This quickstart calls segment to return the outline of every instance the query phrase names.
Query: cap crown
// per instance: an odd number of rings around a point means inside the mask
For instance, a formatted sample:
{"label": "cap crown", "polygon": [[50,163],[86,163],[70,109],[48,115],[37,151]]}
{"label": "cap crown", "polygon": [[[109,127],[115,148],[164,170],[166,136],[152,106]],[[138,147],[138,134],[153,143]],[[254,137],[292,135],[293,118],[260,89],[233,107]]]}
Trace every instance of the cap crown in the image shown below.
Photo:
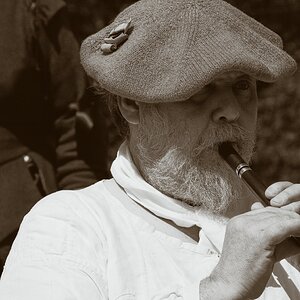
{"label": "cap crown", "polygon": [[[241,71],[263,81],[272,82],[292,73],[296,70],[296,63],[287,53],[282,50],[282,42],[279,36],[255,20],[222,0],[141,0],[132,5],[119,14],[113,23],[85,40],[81,49],[82,64],[89,75],[95,79],[101,87],[117,95],[135,100],[146,102],[170,102],[186,100],[193,95],[219,75],[228,71]],[[100,49],[105,39],[112,30],[130,19],[132,26],[128,39],[115,51],[109,54],[103,54]]]}

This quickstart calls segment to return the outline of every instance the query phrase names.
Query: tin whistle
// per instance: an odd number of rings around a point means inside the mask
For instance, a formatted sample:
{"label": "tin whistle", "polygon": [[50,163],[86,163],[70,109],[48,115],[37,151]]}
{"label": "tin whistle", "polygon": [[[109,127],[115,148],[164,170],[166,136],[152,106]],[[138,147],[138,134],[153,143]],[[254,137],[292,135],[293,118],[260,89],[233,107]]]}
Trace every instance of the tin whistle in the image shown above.
{"label": "tin whistle", "polygon": [[[226,142],[219,145],[219,154],[228,164],[235,172],[239,178],[243,180],[248,186],[262,201],[265,206],[270,206],[270,201],[265,195],[265,191],[267,187],[262,183],[251,168],[235,150],[230,142]],[[290,237],[295,241],[300,245],[300,237]]]}

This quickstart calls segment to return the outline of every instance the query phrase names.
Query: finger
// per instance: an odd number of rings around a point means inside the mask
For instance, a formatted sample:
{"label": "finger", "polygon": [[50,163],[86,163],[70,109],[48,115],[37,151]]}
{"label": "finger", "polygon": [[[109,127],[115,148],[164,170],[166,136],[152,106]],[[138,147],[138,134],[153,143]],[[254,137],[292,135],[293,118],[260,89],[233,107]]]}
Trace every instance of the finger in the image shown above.
{"label": "finger", "polygon": [[284,209],[296,212],[298,214],[300,214],[300,201],[296,201],[298,202],[293,202],[287,205],[281,207],[281,209]]}
{"label": "finger", "polygon": [[246,215],[254,216],[257,215],[257,216],[261,215],[261,218],[265,218],[269,217],[274,218],[283,216],[292,218],[295,216],[299,217],[300,216],[290,210],[284,210],[280,208],[271,206],[264,207],[263,205],[259,207],[260,202],[255,202],[259,204],[253,204],[257,209],[252,210],[245,213],[243,214]]}
{"label": "finger", "polygon": [[281,192],[293,184],[293,183],[286,181],[280,181],[282,182],[278,182],[274,183],[267,188],[265,192],[265,196],[269,199],[271,199],[278,195]]}
{"label": "finger", "polygon": [[256,202],[252,204],[251,208],[252,212],[254,210],[256,210],[264,208],[263,204],[260,202]]}
{"label": "finger", "polygon": [[270,204],[273,206],[280,207],[285,206],[293,202],[300,201],[300,184],[293,184],[283,190],[273,198],[271,199]]}
{"label": "finger", "polygon": [[292,216],[282,216],[280,221],[277,222],[267,228],[265,228],[266,232],[269,236],[271,245],[277,245],[281,243],[288,238],[292,237],[290,236],[299,237],[300,235],[300,219],[299,215],[295,215],[298,217]]}

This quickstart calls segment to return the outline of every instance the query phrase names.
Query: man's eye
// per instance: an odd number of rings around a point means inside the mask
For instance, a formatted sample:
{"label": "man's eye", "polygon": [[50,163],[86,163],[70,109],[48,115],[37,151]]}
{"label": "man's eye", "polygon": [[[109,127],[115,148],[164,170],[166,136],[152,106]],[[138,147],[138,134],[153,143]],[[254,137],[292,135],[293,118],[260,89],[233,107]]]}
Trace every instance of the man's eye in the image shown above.
{"label": "man's eye", "polygon": [[246,80],[241,80],[237,82],[235,86],[236,89],[245,91],[249,89],[250,87],[250,83]]}
{"label": "man's eye", "polygon": [[210,84],[209,84],[203,87],[197,94],[200,95],[205,95],[209,93],[214,89],[214,85],[212,83]]}
{"label": "man's eye", "polygon": [[215,87],[211,84],[204,86],[197,94],[193,95],[190,99],[191,101],[197,103],[195,104],[200,104],[204,102],[207,99],[214,88]]}

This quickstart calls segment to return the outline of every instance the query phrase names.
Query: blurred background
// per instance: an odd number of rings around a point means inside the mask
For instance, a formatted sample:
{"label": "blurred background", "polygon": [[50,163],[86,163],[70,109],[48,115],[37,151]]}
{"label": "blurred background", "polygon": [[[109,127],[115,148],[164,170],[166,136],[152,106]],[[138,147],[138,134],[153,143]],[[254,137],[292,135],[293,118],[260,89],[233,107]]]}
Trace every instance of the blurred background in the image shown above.
{"label": "blurred background", "polygon": [[[293,77],[274,84],[259,84],[258,90],[260,99],[259,108],[258,140],[256,152],[253,161],[253,167],[262,177],[266,184],[279,180],[287,180],[295,182],[300,182],[300,82],[300,72],[298,71]],[[283,38],[286,51],[294,57],[299,65],[300,61],[300,0],[249,0],[245,1],[233,0],[228,1],[276,32]],[[71,17],[72,27],[79,42],[89,35],[97,31],[112,21],[119,11],[135,1],[117,0],[66,0]],[[106,140],[108,154],[107,163],[108,169],[121,141],[101,98],[90,93],[94,107],[93,115],[97,112],[106,127],[106,135],[101,137]],[[85,108],[84,102],[81,108]]]}

